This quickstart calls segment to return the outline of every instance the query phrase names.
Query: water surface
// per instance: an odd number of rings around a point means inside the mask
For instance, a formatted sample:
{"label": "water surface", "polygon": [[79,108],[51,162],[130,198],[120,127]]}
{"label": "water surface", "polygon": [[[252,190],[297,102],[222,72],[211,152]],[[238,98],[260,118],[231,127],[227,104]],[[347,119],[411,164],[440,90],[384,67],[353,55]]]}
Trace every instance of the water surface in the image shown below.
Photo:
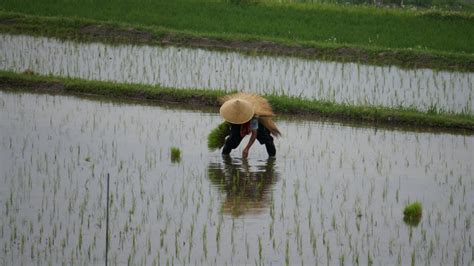
{"label": "water surface", "polygon": [[222,52],[172,47],[124,45],[110,45],[98,43],[80,43],[41,37],[1,34],[0,39],[0,69],[19,72],[29,70],[42,74],[96,80],[159,85],[176,88],[199,88],[249,91],[264,94],[270,93],[358,105],[370,105],[394,107],[411,107],[421,110],[442,110],[455,112],[474,113],[474,73],[449,72],[426,69],[407,70],[396,67],[383,67],[349,63],[329,62],[286,57],[250,56],[234,52]]}
{"label": "water surface", "polygon": [[[473,265],[472,230],[474,181],[472,168],[474,137],[442,133],[422,133],[342,125],[338,123],[284,119],[276,121],[284,136],[276,141],[277,155],[275,159],[267,159],[265,148],[257,144],[251,150],[248,161],[240,159],[241,148],[231,153],[232,157],[222,157],[218,151],[209,152],[206,145],[207,133],[222,121],[218,114],[124,103],[94,101],[67,96],[0,92],[0,265],[41,264],[104,264],[105,232],[105,177],[109,174],[111,179],[110,240],[109,261],[115,264],[159,265],[170,264],[213,265],[262,263],[267,264],[367,264],[370,259],[376,265],[410,264],[413,258],[417,264],[440,265]],[[423,216],[419,226],[411,227],[403,223],[403,205],[416,200],[423,204]],[[180,163],[171,162],[170,149],[173,145],[183,150]]]}

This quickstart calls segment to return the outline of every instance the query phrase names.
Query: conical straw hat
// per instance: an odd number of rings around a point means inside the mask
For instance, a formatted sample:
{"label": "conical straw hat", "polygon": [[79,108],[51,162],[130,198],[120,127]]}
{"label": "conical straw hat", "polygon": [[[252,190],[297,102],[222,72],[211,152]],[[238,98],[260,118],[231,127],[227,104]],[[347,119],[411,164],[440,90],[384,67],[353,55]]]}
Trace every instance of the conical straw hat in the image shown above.
{"label": "conical straw hat", "polygon": [[[251,104],[254,111],[254,115],[259,117],[259,122],[263,124],[263,126],[267,128],[273,135],[277,137],[281,135],[281,133],[274,122],[272,121],[272,117],[275,115],[270,105],[266,99],[254,93],[249,93],[242,92],[224,96],[219,98],[219,102],[224,105],[226,103],[230,101],[234,101],[239,98],[241,101],[245,101]],[[227,118],[226,120],[230,122]],[[221,113],[222,116],[222,110]]]}
{"label": "conical straw hat", "polygon": [[235,98],[227,101],[223,103],[220,109],[220,115],[227,121],[234,124],[243,124],[251,120],[254,115],[254,108],[252,104],[248,101],[243,99]]}
{"label": "conical straw hat", "polygon": [[219,98],[219,102],[222,104],[232,99],[240,99],[245,100],[252,104],[252,105],[254,109],[254,114],[260,117],[270,117],[274,116],[274,114],[270,105],[266,99],[256,94],[252,93],[239,92],[241,93],[237,93],[229,95],[224,96]]}

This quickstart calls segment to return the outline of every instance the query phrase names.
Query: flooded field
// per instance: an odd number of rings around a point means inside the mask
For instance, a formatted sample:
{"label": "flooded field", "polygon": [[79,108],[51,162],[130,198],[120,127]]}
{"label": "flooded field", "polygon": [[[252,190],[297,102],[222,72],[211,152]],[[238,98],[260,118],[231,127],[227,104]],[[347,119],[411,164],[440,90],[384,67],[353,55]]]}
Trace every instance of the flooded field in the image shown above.
{"label": "flooded field", "polygon": [[[222,157],[218,151],[209,152],[206,143],[207,132],[222,121],[218,114],[128,103],[107,102],[64,96],[0,92],[0,265],[59,264],[102,264],[105,259],[106,176],[110,174],[110,241],[109,260],[112,264],[161,265],[317,264],[408,265],[470,265],[474,263],[473,231],[474,190],[473,161],[474,136],[440,133],[430,133],[348,126],[337,123],[283,119],[276,121],[284,136],[276,141],[277,157],[268,160],[264,146],[254,145],[247,161],[240,158],[241,149],[231,152],[232,157]],[[417,200],[423,204],[423,216],[418,226],[409,226],[403,222],[402,210],[405,205]],[[182,152],[180,162],[171,162],[170,147],[179,147]]]}
{"label": "flooded field", "polygon": [[359,105],[372,105],[394,107],[412,107],[422,110],[440,110],[456,112],[474,113],[474,73],[435,71],[428,69],[406,70],[395,67],[384,67],[347,63],[328,62],[284,57],[248,56],[233,52],[221,52],[171,47],[159,47],[124,45],[109,45],[98,43],[84,43],[66,42],[48,38],[2,34],[0,38],[0,69],[19,72],[30,70],[41,74],[130,83],[157,84],[168,87],[181,88],[200,88],[248,91],[267,94],[271,93]]}

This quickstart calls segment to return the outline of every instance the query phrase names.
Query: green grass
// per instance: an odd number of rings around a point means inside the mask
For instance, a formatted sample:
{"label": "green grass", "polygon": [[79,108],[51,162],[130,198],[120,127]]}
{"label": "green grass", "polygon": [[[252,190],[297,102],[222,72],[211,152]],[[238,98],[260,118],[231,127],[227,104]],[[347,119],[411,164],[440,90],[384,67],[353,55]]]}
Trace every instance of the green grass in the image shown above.
{"label": "green grass", "polygon": [[[350,60],[385,61],[389,57],[399,58],[392,63],[403,64],[407,60],[414,64],[423,60],[409,57],[417,54],[443,56],[457,63],[455,59],[467,61],[471,68],[474,61],[472,39],[474,35],[474,15],[464,13],[450,13],[434,11],[413,11],[372,7],[298,4],[270,4],[234,5],[227,2],[214,1],[182,0],[167,1],[163,0],[116,0],[110,1],[78,0],[74,1],[62,0],[2,0],[0,4],[1,15],[0,20],[14,16],[13,12],[43,17],[29,17],[24,21],[25,25],[16,25],[11,20],[1,24],[2,31],[35,32],[53,35],[78,35],[77,30],[90,23],[103,24],[126,28],[132,27],[150,32],[156,37],[169,33],[178,34],[182,37],[203,37],[222,40],[270,41],[285,45],[297,45],[322,48],[319,57],[334,59],[346,57],[348,52],[344,50],[331,51],[337,48],[360,49],[351,53],[364,53]],[[394,50],[397,55],[392,55],[385,53]],[[56,32],[56,26],[63,29]],[[428,60],[429,56],[420,59]]]}
{"label": "green grass", "polygon": [[179,148],[175,147],[171,147],[170,151],[171,157],[171,162],[175,163],[180,162],[181,158],[181,150]]}
{"label": "green grass", "polygon": [[[156,86],[133,84],[119,84],[110,82],[88,81],[84,80],[41,76],[29,74],[22,74],[0,71],[0,89],[25,89],[59,93],[101,95],[110,98],[128,98],[166,102],[180,102],[188,105],[207,106],[215,107],[218,113],[218,97],[232,92],[216,90],[192,89],[176,89]],[[474,131],[474,116],[470,114],[456,114],[440,112],[421,112],[414,109],[404,108],[392,108],[368,106],[354,106],[321,101],[302,99],[295,97],[272,95],[264,95],[278,114],[314,115],[332,118],[339,118],[347,120],[372,122],[377,123],[411,125],[427,127],[450,128]]]}
{"label": "green grass", "polygon": [[416,226],[417,225],[418,225],[421,219],[422,215],[422,206],[420,202],[416,201],[416,202],[410,204],[405,207],[403,211],[404,216],[404,220],[407,224]]}
{"label": "green grass", "polygon": [[3,10],[43,16],[75,17],[148,26],[159,26],[175,30],[235,36],[240,34],[273,39],[308,41],[317,41],[333,43],[394,48],[417,48],[444,51],[473,53],[472,37],[474,33],[473,19],[454,17],[447,19],[423,15],[413,12],[363,7],[353,7],[297,5],[252,5],[242,6],[216,2],[176,0],[172,1],[166,0],[117,0],[109,1],[77,0],[73,1],[63,0],[3,0],[0,5]]}

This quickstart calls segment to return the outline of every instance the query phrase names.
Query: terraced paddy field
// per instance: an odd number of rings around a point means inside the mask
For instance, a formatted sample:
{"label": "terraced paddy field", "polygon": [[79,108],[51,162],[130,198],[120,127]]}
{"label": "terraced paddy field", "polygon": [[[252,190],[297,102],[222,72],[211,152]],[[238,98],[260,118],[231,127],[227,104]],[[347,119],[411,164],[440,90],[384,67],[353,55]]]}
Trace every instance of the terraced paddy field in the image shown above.
{"label": "terraced paddy field", "polygon": [[287,57],[251,56],[233,52],[221,52],[175,47],[125,45],[110,45],[98,43],[78,43],[50,38],[3,34],[0,38],[1,47],[0,52],[0,70],[19,72],[27,71],[47,75],[124,83],[157,85],[174,88],[193,88],[230,91],[234,90],[286,96],[357,106],[378,106],[394,108],[410,108],[424,112],[429,111],[474,114],[474,72],[453,72],[424,69],[407,70],[392,66],[384,67],[352,63],[342,63],[302,59]]}
{"label": "terraced paddy field", "polygon": [[[45,94],[0,92],[0,265],[41,264],[103,264],[105,259],[106,219],[106,201],[110,199],[110,249],[107,256],[112,264],[189,264],[221,265],[230,264],[343,264],[406,265],[412,263],[434,265],[469,265],[474,263],[473,233],[474,177],[472,168],[474,139],[473,135],[402,128],[384,128],[315,120],[299,120],[294,117],[282,117],[276,121],[284,136],[276,141],[277,158],[267,159],[264,146],[253,146],[248,160],[241,160],[239,148],[229,157],[222,157],[218,151],[208,152],[206,141],[208,132],[222,121],[217,113],[186,109],[175,106],[163,106]],[[404,205],[418,200],[423,206],[422,218],[418,225],[408,225],[403,220]],[[171,146],[182,150],[180,161],[171,161]],[[106,175],[110,175],[110,198],[106,194]]]}

